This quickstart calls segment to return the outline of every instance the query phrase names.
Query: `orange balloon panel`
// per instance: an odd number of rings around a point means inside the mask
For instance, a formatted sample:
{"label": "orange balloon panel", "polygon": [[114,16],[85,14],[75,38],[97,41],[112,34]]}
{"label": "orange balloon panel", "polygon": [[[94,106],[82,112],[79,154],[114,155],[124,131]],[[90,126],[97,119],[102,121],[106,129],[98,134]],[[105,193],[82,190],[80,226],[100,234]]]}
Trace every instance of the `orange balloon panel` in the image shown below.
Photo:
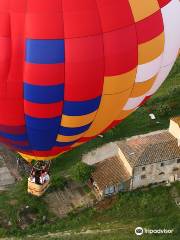
{"label": "orange balloon panel", "polygon": [[53,158],[95,137],[101,133],[115,126],[140,106],[158,89],[169,73],[177,57],[180,45],[180,28],[177,28],[177,24],[180,20],[180,4],[178,0],[151,0],[139,2],[139,0],[74,0],[0,0],[0,6],[0,141],[8,145],[20,153],[26,159],[44,160]]}

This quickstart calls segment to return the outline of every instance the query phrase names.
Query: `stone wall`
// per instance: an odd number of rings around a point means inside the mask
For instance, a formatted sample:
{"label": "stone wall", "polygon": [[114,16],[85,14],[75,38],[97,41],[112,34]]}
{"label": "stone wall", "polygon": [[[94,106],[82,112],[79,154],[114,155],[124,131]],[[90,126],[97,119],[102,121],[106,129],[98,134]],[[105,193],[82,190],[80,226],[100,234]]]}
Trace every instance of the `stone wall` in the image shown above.
{"label": "stone wall", "polygon": [[[139,187],[146,186],[152,183],[156,183],[169,180],[172,181],[176,180],[179,178],[180,180],[180,163],[177,163],[177,159],[175,159],[171,160],[162,162],[154,163],[149,165],[139,166],[134,168],[134,171],[132,183],[132,189],[138,188]],[[143,168],[143,167],[145,167],[144,171]]]}
{"label": "stone wall", "polygon": [[117,144],[111,142],[111,143],[106,144],[101,147],[98,148],[84,155],[83,154],[82,161],[89,165],[91,165],[95,164],[104,160],[112,157],[120,155],[119,154],[119,146],[118,148]]}
{"label": "stone wall", "polygon": [[5,155],[5,148],[4,146],[0,144],[0,191],[2,191],[6,189],[6,187],[15,183],[15,177],[13,176],[12,175],[9,169],[8,168],[5,160],[6,160],[7,155]]}
{"label": "stone wall", "polygon": [[171,119],[170,122],[169,131],[178,141],[179,144],[180,142],[180,128],[178,124],[179,123],[177,123]]}
{"label": "stone wall", "polygon": [[132,172],[133,170],[126,158],[120,148],[119,149],[118,154],[125,167],[129,173],[131,176],[132,174]]}
{"label": "stone wall", "polygon": [[15,179],[14,178],[10,173],[7,167],[1,167],[0,170],[0,191],[3,190],[8,186],[14,183],[15,183]]}

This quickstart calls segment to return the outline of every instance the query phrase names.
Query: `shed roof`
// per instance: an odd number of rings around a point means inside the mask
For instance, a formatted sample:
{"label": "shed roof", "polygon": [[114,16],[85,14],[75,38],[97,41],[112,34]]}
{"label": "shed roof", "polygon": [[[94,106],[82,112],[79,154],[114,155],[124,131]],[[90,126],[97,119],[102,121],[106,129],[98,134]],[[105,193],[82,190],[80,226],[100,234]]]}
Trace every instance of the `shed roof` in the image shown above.
{"label": "shed roof", "polygon": [[92,173],[92,177],[98,186],[100,190],[104,190],[107,186],[110,186],[115,185],[121,182],[127,181],[130,177],[130,175],[126,168],[125,167],[122,161],[118,156],[114,156],[96,164],[96,170]]}

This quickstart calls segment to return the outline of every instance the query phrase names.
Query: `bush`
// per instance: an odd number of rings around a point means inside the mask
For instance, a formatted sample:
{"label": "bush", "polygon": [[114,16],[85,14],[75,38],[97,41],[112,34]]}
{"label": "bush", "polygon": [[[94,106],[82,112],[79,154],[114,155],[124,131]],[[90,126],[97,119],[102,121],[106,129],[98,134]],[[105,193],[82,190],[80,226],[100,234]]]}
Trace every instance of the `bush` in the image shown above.
{"label": "bush", "polygon": [[171,115],[171,106],[170,108],[169,104],[165,104],[167,103],[160,105],[156,108],[155,113],[159,116],[163,116],[161,117],[166,116],[167,116]]}
{"label": "bush", "polygon": [[0,237],[5,237],[7,233],[7,231],[3,228],[0,227]]}
{"label": "bush", "polygon": [[78,162],[77,164],[70,169],[70,173],[73,179],[81,183],[86,183],[89,179],[90,178],[92,173],[94,170],[94,166],[90,166],[82,162]]}
{"label": "bush", "polygon": [[49,190],[48,188],[48,192],[56,191],[57,190],[64,190],[64,189],[67,185],[67,180],[63,177],[59,175],[52,175],[51,178],[51,184]]}

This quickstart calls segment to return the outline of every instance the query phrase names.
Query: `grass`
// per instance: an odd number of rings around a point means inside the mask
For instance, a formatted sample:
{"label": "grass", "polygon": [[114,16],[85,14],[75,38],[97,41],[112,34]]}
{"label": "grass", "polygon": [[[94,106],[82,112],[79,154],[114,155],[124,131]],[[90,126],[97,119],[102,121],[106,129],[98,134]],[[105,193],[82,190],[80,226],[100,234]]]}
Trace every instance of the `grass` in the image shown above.
{"label": "grass", "polygon": [[156,93],[154,97],[157,97],[165,94],[169,91],[167,90],[171,88],[174,86],[180,86],[180,58],[178,58],[176,63],[170,73],[167,80],[164,82],[160,88]]}
{"label": "grass", "polygon": [[[95,240],[93,239],[100,240],[121,240],[119,239],[126,240],[135,240],[140,239],[145,240],[143,239],[150,240],[156,240],[154,239],[163,240],[170,240],[170,238],[168,238],[172,236],[162,236],[154,237],[154,235],[152,236],[146,236],[148,235],[139,238],[136,236],[131,235],[131,237],[128,233],[128,235],[124,232],[119,232],[117,231],[116,233],[112,233],[112,232],[108,234],[107,233],[95,235],[91,235],[84,237],[83,235],[83,239],[86,240]],[[51,240],[60,240],[58,239],[65,240],[81,240],[82,238],[82,236],[70,236],[72,237],[51,238]],[[178,237],[174,237],[173,240],[179,240],[179,238]]]}
{"label": "grass", "polygon": [[39,220],[42,216],[43,216],[48,214],[48,210],[41,198],[39,198],[33,197],[27,194],[27,179],[25,179],[21,182],[17,183],[15,189],[13,186],[8,192],[1,194],[0,195],[0,214],[6,215],[6,219],[10,220],[15,230],[17,226],[18,228],[18,219],[20,218],[20,214],[23,208],[27,207],[28,205],[31,210],[32,208],[32,212],[35,212]]}
{"label": "grass", "polygon": [[[104,209],[97,207],[85,210],[79,213],[72,213],[67,217],[61,220],[55,219],[52,225],[46,224],[38,220],[27,229],[23,230],[23,231],[18,228],[10,229],[6,232],[4,231],[4,235],[9,236],[13,235],[16,236],[24,236],[36,233],[37,235],[46,234],[49,232],[57,233],[56,232],[70,231],[72,236],[74,233],[89,230],[94,230],[94,234],[83,235],[83,239],[93,239],[94,235],[98,239],[112,239],[110,234],[96,233],[97,230],[116,229],[111,233],[114,235],[114,239],[135,239],[134,229],[138,226],[145,227],[151,229],[160,229],[158,228],[174,229],[174,233],[170,239],[177,239],[180,234],[180,212],[171,195],[172,187],[178,191],[180,187],[180,183],[178,182],[169,187],[159,187],[153,188],[148,191],[138,190],[131,192],[121,193],[116,197],[115,201],[110,208]],[[77,235],[74,237],[64,237],[61,239],[78,239],[81,237]],[[42,207],[42,203],[36,202],[38,205],[38,209]],[[150,236],[147,236],[147,239],[154,239]],[[49,221],[51,216],[47,214]],[[33,200],[37,202],[41,200]],[[37,240],[37,236],[33,238]],[[162,237],[158,239],[166,239]],[[3,233],[0,229],[1,234]]]}
{"label": "grass", "polygon": [[[112,234],[104,233],[83,235],[83,237],[79,235],[62,237],[59,239],[72,239],[77,240],[81,238],[89,240],[92,239],[110,240],[117,239],[137,239],[134,234],[134,228],[138,226],[153,228],[174,228],[176,233],[170,238],[164,236],[158,236],[158,239],[179,239],[180,234],[178,231],[180,224],[180,218],[179,211],[172,199],[170,193],[171,188],[161,187],[155,188],[147,192],[143,191],[135,191],[118,195],[116,202],[110,209],[100,211],[94,208],[87,209],[80,213],[72,213],[67,218],[60,220],[50,214],[45,203],[43,198],[36,198],[28,195],[26,191],[26,180],[15,185],[16,187],[7,192],[0,195],[0,236],[24,236],[35,233],[46,234],[47,232],[66,231],[80,231],[83,229],[99,229],[119,227],[124,228],[124,230],[118,230],[110,233]],[[136,111],[115,128],[106,133],[103,138],[97,138],[61,156],[54,161],[52,165],[53,183],[53,189],[58,188],[61,181],[60,188],[64,186],[64,180],[60,175],[64,170],[67,174],[70,168],[76,163],[81,160],[81,155],[105,143],[134,135],[140,134],[161,129],[167,128],[169,123],[169,115],[157,116],[158,124],[151,121],[148,115],[149,111],[153,111],[155,105],[158,106],[163,103],[171,104],[173,102],[180,103],[180,94],[172,90],[176,87],[180,88],[180,58],[177,62],[168,78],[159,90],[146,105]],[[21,218],[21,210],[28,206],[36,217],[35,221],[23,230],[20,227],[19,219]],[[176,115],[180,114],[179,106],[173,108],[171,114]],[[145,237],[141,237],[141,239],[154,239],[154,236],[146,235]],[[3,218],[11,222],[11,226],[7,226],[7,221],[3,226]],[[174,185],[179,192],[180,190],[180,182]],[[48,220],[44,222],[42,216],[46,216]],[[55,237],[51,239],[57,239]]]}

